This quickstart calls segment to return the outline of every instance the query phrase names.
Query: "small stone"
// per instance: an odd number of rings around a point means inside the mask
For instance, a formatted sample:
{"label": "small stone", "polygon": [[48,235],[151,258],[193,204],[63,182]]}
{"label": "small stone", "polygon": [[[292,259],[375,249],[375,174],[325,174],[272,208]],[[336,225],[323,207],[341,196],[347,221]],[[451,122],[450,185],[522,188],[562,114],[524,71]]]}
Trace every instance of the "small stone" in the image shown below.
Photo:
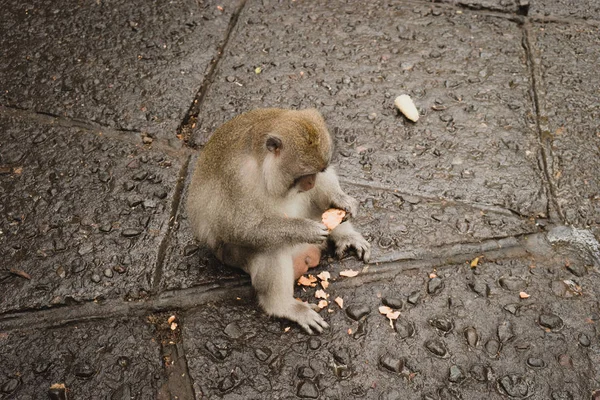
{"label": "small stone", "polygon": [[434,355],[441,358],[445,358],[448,356],[448,352],[444,342],[438,339],[434,339],[426,342],[425,343],[425,348],[429,351]]}
{"label": "small stone", "polygon": [[531,357],[527,359],[527,365],[534,368],[541,368],[545,367],[545,363],[543,360],[543,359]]}
{"label": "small stone", "polygon": [[99,283],[101,280],[101,278],[99,274],[95,273],[91,276],[91,280],[95,283]]}
{"label": "small stone", "polygon": [[407,299],[408,303],[412,304],[413,305],[417,305],[420,301],[421,295],[419,291],[412,291],[414,292],[410,293]]}
{"label": "small stone", "polygon": [[479,339],[478,334],[475,328],[473,327],[466,327],[464,331],[464,335],[468,345],[472,347],[476,347],[478,343]]}
{"label": "small stone", "polygon": [[155,209],[157,206],[157,202],[154,200],[149,199],[145,199],[142,204],[142,205],[144,208],[145,209]]}
{"label": "small stone", "polygon": [[112,224],[108,223],[104,223],[98,227],[101,232],[107,233],[112,231]]}
{"label": "small stone", "polygon": [[206,350],[215,358],[218,360],[224,360],[229,354],[229,353],[228,349],[224,346],[217,347],[214,343],[209,341],[205,345]]}
{"label": "small stone", "polygon": [[141,171],[137,173],[131,178],[136,181],[141,181],[145,180],[148,175],[148,172],[146,171]]}
{"label": "small stone", "polygon": [[[48,398],[51,400],[67,400],[66,387],[63,386],[65,385],[53,385],[49,388],[48,393]],[[111,400],[113,400],[112,397]]]}
{"label": "small stone", "polygon": [[461,368],[455,365],[452,365],[449,370],[449,381],[453,383],[459,383],[463,381],[466,377]]}
{"label": "small stone", "polygon": [[112,278],[113,276],[113,270],[110,268],[106,268],[103,272],[104,276],[106,276],[108,278]]}
{"label": "small stone", "polygon": [[315,374],[314,370],[312,368],[305,366],[303,366],[298,369],[297,375],[299,378],[306,379],[310,379],[314,378]]}
{"label": "small stone", "polygon": [[120,274],[122,274],[126,272],[127,270],[124,266],[120,265],[114,265],[113,268],[114,271]]}
{"label": "small stone", "polygon": [[566,391],[555,391],[551,393],[551,399],[554,400],[572,400],[574,399],[572,394],[570,392]]}
{"label": "small stone", "polygon": [[402,299],[390,297],[387,297],[382,299],[382,303],[387,306],[394,309],[401,309],[403,305],[403,303]]}
{"label": "small stone", "polygon": [[378,400],[401,400],[405,399],[402,396],[397,390],[391,389],[380,394]]}
{"label": "small stone", "polygon": [[87,265],[86,264],[82,259],[76,259],[71,262],[71,271],[73,274],[77,274],[85,270]]}
{"label": "small stone", "polygon": [[474,282],[472,282],[468,284],[469,288],[474,292],[480,296],[489,297],[491,291],[489,285],[484,282],[478,281]]}
{"label": "small stone", "polygon": [[271,355],[272,353],[270,349],[264,347],[262,348],[256,348],[254,352],[256,358],[263,362],[267,360]]}
{"label": "small stone", "polygon": [[562,328],[563,326],[563,322],[561,318],[553,314],[541,314],[539,317],[539,324],[543,327],[553,330],[558,330]]}
{"label": "small stone", "polygon": [[143,136],[142,138],[142,142],[145,144],[151,144],[153,142],[153,138],[148,136]]}
{"label": "small stone", "polygon": [[520,305],[516,303],[512,303],[510,304],[506,304],[508,305],[504,306],[504,309],[514,315],[517,315],[520,308]]}
{"label": "small stone", "polygon": [[361,322],[360,320],[358,327],[352,336],[355,340],[358,339],[359,339],[367,334],[367,320],[362,320]]}
{"label": "small stone", "polygon": [[510,321],[504,320],[506,321],[501,322],[499,326],[497,328],[497,334],[499,339],[501,343],[504,343],[508,341],[514,337],[514,334],[512,324]]}
{"label": "small stone", "polygon": [[234,82],[236,80],[235,76],[230,75],[226,77],[226,81],[230,83]]}
{"label": "small stone", "polygon": [[493,376],[493,372],[492,372],[491,368],[488,367],[481,364],[476,364],[471,368],[470,372],[471,376],[477,381],[482,382],[486,382],[491,380]]}
{"label": "small stone", "polygon": [[85,243],[81,245],[78,250],[78,254],[82,256],[85,255],[89,254],[93,252],[94,248],[92,243]]}
{"label": "small stone", "polygon": [[164,199],[166,198],[168,194],[166,190],[167,189],[161,188],[163,189],[159,189],[154,192],[154,196],[160,199]]}
{"label": "small stone", "polygon": [[65,269],[61,266],[59,266],[56,270],[57,275],[62,279],[64,279],[66,277],[66,273]]}
{"label": "small stone", "polygon": [[301,382],[298,386],[297,391],[297,396],[301,398],[310,398],[315,399],[319,397],[319,393],[318,389],[314,383],[310,381],[306,380]]}
{"label": "small stone", "polygon": [[501,347],[501,343],[494,339],[491,339],[486,342],[485,346],[484,346],[487,353],[492,357],[497,357]]}
{"label": "small stone", "polygon": [[421,200],[419,197],[410,195],[403,195],[402,198],[408,203],[414,205],[418,204],[422,201]]}
{"label": "small stone", "polygon": [[347,306],[346,312],[349,317],[357,321],[361,319],[363,317],[369,314],[371,311],[369,307],[365,305],[352,305],[348,307]]}
{"label": "small stone", "polygon": [[320,348],[321,344],[321,340],[317,338],[310,338],[308,342],[308,347],[312,350],[316,350]]}
{"label": "small stone", "polygon": [[385,354],[380,357],[379,362],[380,366],[384,368],[389,371],[398,373],[403,370],[404,364],[403,360],[394,357],[389,354]]}
{"label": "small stone", "polygon": [[238,323],[234,321],[234,322],[229,323],[226,327],[224,331],[229,337],[233,339],[237,339],[243,336],[243,332],[240,327]]}
{"label": "small stone", "polygon": [[502,277],[499,279],[499,283],[502,288],[506,290],[513,291],[520,291],[524,290],[526,286],[526,282],[519,278],[515,277],[509,277]]}
{"label": "small stone", "polygon": [[132,237],[137,236],[142,233],[142,230],[138,229],[130,228],[126,228],[128,229],[124,229],[121,234],[125,237]]}
{"label": "small stone", "polygon": [[415,332],[415,328],[413,324],[404,318],[398,318],[394,323],[395,329],[398,335],[401,339],[406,339],[414,336]]}
{"label": "small stone", "polygon": [[1,393],[9,394],[13,392],[19,387],[20,383],[19,379],[11,378],[4,383],[0,389]]}
{"label": "small stone", "polygon": [[235,386],[235,381],[231,375],[229,375],[219,382],[218,387],[221,392],[227,392],[234,388]]}
{"label": "small stone", "polygon": [[98,173],[98,177],[101,182],[106,183],[110,181],[112,177],[108,171],[102,171]]}
{"label": "small stone", "polygon": [[439,293],[443,289],[444,285],[442,279],[436,276],[437,277],[432,278],[429,280],[427,290],[430,295],[435,295]]}
{"label": "small stone", "polygon": [[127,199],[127,203],[129,207],[135,207],[139,205],[143,202],[143,199],[137,196],[132,196]]}
{"label": "small stone", "polygon": [[186,245],[183,251],[184,255],[184,256],[188,256],[192,255],[198,251],[199,250],[199,246],[193,244],[189,244],[187,245]]}
{"label": "small stone", "polygon": [[578,340],[580,345],[585,347],[589,347],[591,344],[591,342],[589,338],[585,333],[581,333],[579,336]]}
{"label": "small stone", "polygon": [[447,334],[453,329],[454,325],[452,320],[443,318],[435,318],[437,319],[432,319],[428,321],[430,325],[445,335]]}
{"label": "small stone", "polygon": [[128,400],[132,399],[131,387],[127,384],[124,384],[121,386],[113,392],[110,398],[110,400]]}
{"label": "small stone", "polygon": [[123,187],[125,191],[130,191],[134,189],[135,188],[135,184],[133,182],[127,181],[125,183],[124,181]]}
{"label": "small stone", "polygon": [[94,369],[88,364],[86,363],[80,363],[82,364],[77,364],[74,369],[74,375],[80,378],[87,379],[93,376],[95,373]]}
{"label": "small stone", "polygon": [[507,375],[499,379],[498,382],[499,388],[507,395],[513,398],[524,398],[528,397],[532,395],[530,387],[530,382],[526,378],[519,376],[515,374],[510,374],[512,375]]}
{"label": "small stone", "polygon": [[571,358],[568,354],[562,354],[558,356],[558,361],[560,365],[569,368],[573,368],[573,362]]}
{"label": "small stone", "polygon": [[567,266],[567,270],[577,277],[583,277],[587,272],[586,267],[580,264],[575,264],[577,265],[569,265]]}

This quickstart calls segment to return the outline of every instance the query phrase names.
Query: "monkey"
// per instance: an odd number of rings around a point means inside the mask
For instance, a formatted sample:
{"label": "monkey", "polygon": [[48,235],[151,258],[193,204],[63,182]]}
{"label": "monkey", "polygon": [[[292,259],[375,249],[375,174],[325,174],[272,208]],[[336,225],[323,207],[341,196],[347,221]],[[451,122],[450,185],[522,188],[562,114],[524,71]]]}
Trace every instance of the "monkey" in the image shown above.
{"label": "monkey", "polygon": [[345,210],[349,216],[356,216],[359,203],[341,189],[336,172],[330,164],[333,153],[333,140],[320,113],[315,109],[293,110],[269,108],[252,110],[239,115],[217,128],[200,152],[189,186],[186,208],[192,231],[199,242],[208,247],[223,264],[240,268],[249,274],[260,305],[267,314],[297,322],[308,334],[321,333],[329,324],[307,303],[297,301],[293,296],[295,278],[319,263],[321,254],[328,240],[334,242],[336,255],[341,258],[347,251],[354,250],[358,258],[368,263],[371,251],[369,242],[346,220],[330,232],[320,220],[322,212],[331,207]]}

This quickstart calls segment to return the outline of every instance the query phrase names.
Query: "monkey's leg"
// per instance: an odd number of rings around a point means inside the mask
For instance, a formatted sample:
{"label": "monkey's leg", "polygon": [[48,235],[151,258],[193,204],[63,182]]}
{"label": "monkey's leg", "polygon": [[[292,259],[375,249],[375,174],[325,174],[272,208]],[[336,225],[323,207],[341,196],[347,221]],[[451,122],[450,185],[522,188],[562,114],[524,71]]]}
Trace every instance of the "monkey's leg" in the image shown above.
{"label": "monkey's leg", "polygon": [[330,233],[330,239],[334,242],[336,250],[336,255],[340,258],[342,258],[345,252],[353,248],[356,252],[358,258],[368,262],[370,258],[371,251],[371,247],[368,241],[366,241],[362,235],[354,229],[350,222],[346,221],[341,224]]}
{"label": "monkey's leg", "polygon": [[254,255],[249,262],[248,269],[261,306],[270,315],[285,318],[298,323],[307,333],[311,334],[315,331],[320,332],[329,326],[320,315],[312,309],[309,304],[295,300],[293,296],[294,280],[294,268],[292,256],[292,250],[288,248],[283,250],[277,250],[271,253],[262,253]]}
{"label": "monkey's leg", "polygon": [[319,265],[321,256],[321,248],[315,245],[302,245],[298,246],[298,250],[293,254],[294,276],[294,280],[296,280],[306,273],[309,268],[313,268]]}

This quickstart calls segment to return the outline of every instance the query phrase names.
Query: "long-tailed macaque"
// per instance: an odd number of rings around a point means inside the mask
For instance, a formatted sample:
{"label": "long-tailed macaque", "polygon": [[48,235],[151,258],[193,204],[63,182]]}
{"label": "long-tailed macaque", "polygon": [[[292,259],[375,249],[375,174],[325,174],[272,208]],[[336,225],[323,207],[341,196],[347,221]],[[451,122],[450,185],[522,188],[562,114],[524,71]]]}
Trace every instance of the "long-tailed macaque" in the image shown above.
{"label": "long-tailed macaque", "polygon": [[279,109],[258,109],[240,115],[219,127],[207,143],[200,154],[188,193],[187,210],[194,234],[200,242],[210,247],[220,261],[228,265],[240,267],[250,275],[261,306],[268,314],[289,319],[296,322],[309,333],[320,332],[329,325],[309,304],[297,301],[293,298],[294,279],[311,267],[319,263],[321,251],[328,239],[334,242],[337,256],[342,256],[348,249],[354,249],[358,257],[367,262],[370,255],[370,244],[346,221],[330,232],[320,221],[321,213],[331,207],[343,209],[351,216],[357,214],[358,202],[341,190],[335,170],[329,166],[333,150],[333,142],[320,113],[315,108],[298,111]]}

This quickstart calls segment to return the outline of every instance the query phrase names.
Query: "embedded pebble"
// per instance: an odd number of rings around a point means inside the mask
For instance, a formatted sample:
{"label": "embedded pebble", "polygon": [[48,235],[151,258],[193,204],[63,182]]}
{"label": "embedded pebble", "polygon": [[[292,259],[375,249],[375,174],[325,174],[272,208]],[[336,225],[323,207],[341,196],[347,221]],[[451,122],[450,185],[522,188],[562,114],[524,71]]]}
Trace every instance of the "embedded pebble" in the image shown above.
{"label": "embedded pebble", "polygon": [[371,311],[369,307],[365,305],[352,305],[346,308],[346,314],[351,318],[357,321],[361,319],[363,317],[369,314]]}
{"label": "embedded pebble", "polygon": [[558,361],[560,365],[568,368],[572,368],[573,366],[573,361],[571,357],[567,354],[562,354],[558,356]]}
{"label": "embedded pebble", "polygon": [[587,272],[586,267],[580,264],[575,264],[577,265],[571,265],[567,266],[567,270],[577,277],[583,277]]}
{"label": "embedded pebble", "polygon": [[272,353],[270,349],[266,348],[262,347],[264,348],[256,348],[254,351],[254,353],[257,359],[264,362],[265,361],[270,357]]}
{"label": "embedded pebble", "polygon": [[403,305],[403,303],[402,299],[386,297],[382,299],[382,303],[387,306],[394,309],[401,309]]}
{"label": "embedded pebble", "polygon": [[227,348],[221,348],[217,347],[214,343],[209,341],[205,345],[206,350],[215,358],[219,360],[223,360],[228,356],[229,352]]}
{"label": "embedded pebble", "polygon": [[570,392],[566,391],[553,391],[551,394],[551,400],[574,400],[573,396]]}
{"label": "embedded pebble", "polygon": [[129,400],[132,398],[131,389],[130,385],[126,384],[121,385],[118,389],[114,391],[110,397],[110,400]]}
{"label": "embedded pebble", "polygon": [[484,282],[478,281],[476,281],[468,284],[469,288],[474,292],[480,296],[489,297],[490,293],[490,289],[489,285]]}
{"label": "embedded pebble", "polygon": [[108,278],[112,278],[113,276],[113,270],[110,268],[105,268],[103,272],[104,276],[106,276]]}
{"label": "embedded pebble", "polygon": [[378,400],[402,400],[404,399],[400,393],[396,390],[392,389],[385,392],[384,392],[379,396]]}
{"label": "embedded pebble", "polygon": [[432,319],[428,321],[430,325],[440,332],[445,335],[447,334],[453,329],[454,325],[452,320],[443,318],[435,318],[437,319]]}
{"label": "embedded pebble", "polygon": [[443,282],[441,278],[436,276],[436,277],[429,279],[427,290],[430,295],[435,295],[439,293],[443,288],[444,286]]}
{"label": "embedded pebble", "polygon": [[496,357],[498,354],[500,350],[501,346],[500,342],[494,339],[491,339],[486,342],[485,347],[486,352],[492,357]]}
{"label": "embedded pebble", "polygon": [[479,341],[478,333],[474,327],[466,327],[464,331],[464,335],[469,346],[474,347],[476,347]]}
{"label": "embedded pebble", "polygon": [[184,256],[189,256],[195,254],[199,249],[199,245],[189,244],[185,246],[183,252]]}
{"label": "embedded pebble", "polygon": [[131,228],[127,228],[122,231],[122,236],[127,237],[133,237],[138,235],[141,234],[142,230]]}
{"label": "embedded pebble", "polygon": [[509,277],[502,277],[499,279],[499,283],[502,288],[506,290],[513,291],[519,291],[523,290],[526,286],[526,282],[519,278],[515,277]]}
{"label": "embedded pebble", "polygon": [[525,378],[515,374],[511,374],[503,377],[499,379],[498,384],[499,387],[504,393],[513,398],[524,398],[528,397],[533,394],[530,387],[531,383]]}
{"label": "embedded pebble", "polygon": [[402,371],[404,364],[404,360],[400,359],[394,357],[389,354],[384,354],[384,355],[380,357],[379,362],[380,366],[392,372],[394,372],[398,373]]}
{"label": "embedded pebble", "polygon": [[491,380],[493,376],[493,372],[490,367],[480,364],[476,364],[471,368],[470,372],[471,376],[476,380],[480,382],[484,382],[489,381]]}
{"label": "embedded pebble", "polygon": [[501,343],[504,343],[508,341],[514,337],[514,334],[512,324],[510,321],[504,320],[506,321],[501,322],[499,326],[497,328],[497,334],[499,339]]}
{"label": "embedded pebble", "polygon": [[321,345],[321,340],[317,338],[312,338],[308,340],[308,345],[311,350],[317,350]]}
{"label": "embedded pebble", "polygon": [[517,315],[520,308],[520,305],[516,303],[512,303],[510,304],[506,304],[508,305],[504,306],[504,310],[508,311],[509,312],[514,315]]}
{"label": "embedded pebble", "polygon": [[449,370],[449,381],[453,383],[459,383],[463,381],[466,377],[461,368],[456,365],[452,365]]}
{"label": "embedded pebble", "polygon": [[133,180],[139,181],[143,181],[148,176],[148,172],[146,171],[140,171],[133,176]]}
{"label": "embedded pebble", "polygon": [[93,275],[92,273],[91,280],[95,283],[97,283],[101,281],[101,278],[99,274],[95,273]]}
{"label": "embedded pebble", "polygon": [[591,342],[589,338],[585,333],[581,333],[578,338],[579,344],[585,347],[589,347],[591,344]]}
{"label": "embedded pebble", "polygon": [[3,384],[0,390],[3,393],[9,394],[13,392],[19,387],[20,383],[19,379],[11,378]]}
{"label": "embedded pebble", "polygon": [[87,379],[93,376],[95,373],[94,369],[88,364],[86,363],[82,363],[75,366],[74,371],[75,376],[79,377],[80,378]]}
{"label": "embedded pebble", "polygon": [[226,392],[234,388],[235,384],[235,382],[232,376],[230,375],[229,375],[219,382],[218,387],[221,392]]}
{"label": "embedded pebble", "polygon": [[234,322],[229,323],[224,330],[225,334],[231,338],[233,339],[237,339],[243,336],[243,332],[240,327],[238,323],[234,321]]}
{"label": "embedded pebble", "polygon": [[404,318],[398,318],[394,323],[395,329],[398,335],[401,339],[405,339],[414,336],[415,332],[414,324],[413,324]]}
{"label": "embedded pebble", "polygon": [[431,352],[434,355],[441,358],[444,358],[448,356],[448,352],[444,342],[438,339],[435,339],[425,342],[425,346],[427,350]]}
{"label": "embedded pebble", "polygon": [[563,327],[563,322],[561,318],[553,314],[541,314],[539,317],[539,324],[543,327],[553,330],[557,330]]}
{"label": "embedded pebble", "polygon": [[407,299],[408,303],[415,305],[419,303],[421,297],[421,293],[418,291],[412,291],[414,292],[410,293]]}
{"label": "embedded pebble", "polygon": [[314,383],[310,381],[306,380],[307,381],[302,381],[298,386],[297,392],[297,396],[301,398],[310,398],[315,399],[319,397],[319,393],[318,389]]}
{"label": "embedded pebble", "polygon": [[527,359],[527,365],[529,365],[531,367],[537,368],[541,368],[545,367],[545,363],[543,360],[543,359],[532,357],[531,357]]}

